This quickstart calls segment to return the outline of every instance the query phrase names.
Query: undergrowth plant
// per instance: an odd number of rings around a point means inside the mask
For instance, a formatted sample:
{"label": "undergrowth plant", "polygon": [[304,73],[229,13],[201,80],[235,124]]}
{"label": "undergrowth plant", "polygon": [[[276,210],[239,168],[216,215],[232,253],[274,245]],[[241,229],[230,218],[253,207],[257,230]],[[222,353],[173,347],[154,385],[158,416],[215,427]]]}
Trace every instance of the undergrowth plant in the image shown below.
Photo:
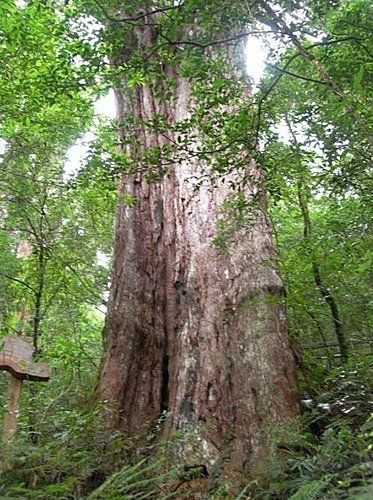
{"label": "undergrowth plant", "polygon": [[245,496],[238,498],[264,499],[289,499],[294,500],[363,498],[372,491],[373,473],[373,413],[372,390],[369,382],[373,377],[373,360],[370,356],[360,359],[351,360],[348,365],[336,368],[327,375],[312,399],[307,400],[309,408],[304,411],[300,429],[296,431],[278,427],[271,429],[271,452],[263,470],[255,482],[245,490]]}

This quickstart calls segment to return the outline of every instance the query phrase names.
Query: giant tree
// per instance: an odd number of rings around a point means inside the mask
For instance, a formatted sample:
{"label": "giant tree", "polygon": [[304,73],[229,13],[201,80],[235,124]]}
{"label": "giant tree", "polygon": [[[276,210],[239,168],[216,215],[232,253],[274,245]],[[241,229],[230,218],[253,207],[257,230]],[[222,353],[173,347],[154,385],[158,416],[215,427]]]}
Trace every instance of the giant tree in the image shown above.
{"label": "giant tree", "polygon": [[119,127],[119,151],[124,171],[120,186],[120,202],[116,213],[114,268],[104,339],[104,353],[96,396],[112,404],[107,423],[133,435],[142,431],[144,424],[156,422],[162,412],[167,413],[166,435],[180,430],[184,437],[177,441],[176,452],[193,463],[204,464],[208,469],[222,457],[236,466],[238,471],[248,470],[265,451],[265,432],[273,422],[282,422],[297,414],[297,394],[293,360],[282,302],[283,286],[276,267],[260,167],[251,160],[257,142],[250,128],[253,120],[247,80],[242,69],[242,40],[248,20],[240,3],[186,1],[177,3],[131,2],[100,2],[97,13],[106,24],[116,85],[116,102]]}

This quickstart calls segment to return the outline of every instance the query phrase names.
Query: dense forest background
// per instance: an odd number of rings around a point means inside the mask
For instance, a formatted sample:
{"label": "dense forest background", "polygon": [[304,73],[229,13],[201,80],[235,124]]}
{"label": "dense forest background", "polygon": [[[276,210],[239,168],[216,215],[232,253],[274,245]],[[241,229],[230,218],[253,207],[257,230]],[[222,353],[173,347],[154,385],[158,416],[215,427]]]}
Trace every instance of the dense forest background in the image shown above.
{"label": "dense forest background", "polygon": [[[24,382],[17,439],[9,445],[2,443],[0,483],[1,498],[197,498],[203,482],[205,498],[371,498],[373,490],[372,451],[372,280],[372,187],[371,162],[372,140],[372,6],[368,0],[344,0],[235,2],[187,0],[183,2],[130,1],[128,8],[133,14],[122,20],[120,2],[88,0],[2,0],[0,7],[0,215],[0,336],[16,333],[28,337],[38,358],[50,363],[53,375],[48,383]],[[297,364],[303,411],[296,428],[270,428],[271,452],[257,474],[237,493],[227,473],[205,476],[204,469],[179,467],[168,459],[167,443],[160,438],[163,419],[132,439],[105,427],[102,417],[105,401],[95,404],[93,398],[102,352],[102,334],[111,280],[114,217],[118,200],[131,208],[137,201],[130,195],[117,194],[118,179],[133,171],[129,157],[117,148],[122,123],[97,113],[94,103],[122,84],[123,71],[129,88],[146,85],[169,59],[177,57],[194,76],[194,96],[200,105],[193,119],[204,124],[204,158],[208,159],[210,150],[222,152],[210,166],[214,175],[225,176],[236,159],[236,144],[241,141],[264,172],[268,211],[272,222],[280,271],[286,290],[284,301]],[[207,77],[201,54],[207,50],[221,51],[242,45],[248,35],[258,37],[266,51],[266,71],[257,85],[247,76],[250,92],[242,103],[237,97],[235,83],[218,72]],[[160,26],[172,19],[182,25],[185,12],[197,11],[203,25],[182,42],[170,28],[162,43],[142,58],[137,53],[125,67],[112,64],[123,30],[134,24],[142,25],[154,11]],[[248,220],[252,209],[238,193],[222,207],[215,245],[223,253],[227,239]],[[248,27],[229,40],[216,36],[215,12],[226,12],[227,24]],[[67,161],[84,140],[88,147],[77,172],[68,172]],[[143,160],[150,182],[155,179],[160,152],[152,149]],[[8,373],[0,372],[0,420],[5,414]],[[229,112],[216,112],[219,105],[230,106]],[[162,129],[162,116],[156,125]],[[187,147],[181,138],[179,148]]]}

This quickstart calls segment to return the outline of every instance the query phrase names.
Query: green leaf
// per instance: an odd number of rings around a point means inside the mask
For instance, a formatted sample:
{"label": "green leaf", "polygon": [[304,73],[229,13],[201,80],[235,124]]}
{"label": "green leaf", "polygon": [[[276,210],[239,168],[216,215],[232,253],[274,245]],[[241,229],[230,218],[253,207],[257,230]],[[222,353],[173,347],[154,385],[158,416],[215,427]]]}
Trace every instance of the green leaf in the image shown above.
{"label": "green leaf", "polygon": [[364,69],[363,65],[361,65],[358,71],[354,76],[353,83],[353,88],[354,92],[357,92],[360,85],[362,81],[364,74]]}

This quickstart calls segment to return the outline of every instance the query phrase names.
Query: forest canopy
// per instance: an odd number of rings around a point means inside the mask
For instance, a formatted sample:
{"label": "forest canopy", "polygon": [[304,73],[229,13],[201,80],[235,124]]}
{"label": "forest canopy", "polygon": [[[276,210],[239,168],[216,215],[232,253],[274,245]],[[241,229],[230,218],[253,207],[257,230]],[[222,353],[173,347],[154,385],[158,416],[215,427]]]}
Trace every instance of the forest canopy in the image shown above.
{"label": "forest canopy", "polygon": [[[367,0],[237,1],[165,0],[1,0],[0,13],[0,350],[3,336],[17,335],[31,343],[35,362],[47,362],[53,371],[49,382],[23,381],[16,438],[1,443],[0,496],[7,498],[369,498],[373,490],[372,451],[372,213],[372,4]],[[249,459],[235,456],[240,430],[241,400],[246,389],[238,386],[240,373],[254,382],[247,389],[259,426],[272,415],[276,423],[262,425],[263,441],[250,438],[264,453],[263,464],[254,471]],[[258,40],[265,56],[265,69],[258,83],[250,75],[255,58],[248,40]],[[7,418],[9,372],[0,371],[0,422]],[[107,95],[115,96],[116,116],[97,112],[97,102]],[[170,450],[190,447],[197,458],[175,461]],[[240,359],[241,332],[255,340]],[[194,449],[205,437],[210,456],[206,458]],[[201,434],[190,434],[182,425],[192,425],[203,424]],[[186,324],[188,342],[177,344]],[[260,371],[268,394],[254,374]]]}

